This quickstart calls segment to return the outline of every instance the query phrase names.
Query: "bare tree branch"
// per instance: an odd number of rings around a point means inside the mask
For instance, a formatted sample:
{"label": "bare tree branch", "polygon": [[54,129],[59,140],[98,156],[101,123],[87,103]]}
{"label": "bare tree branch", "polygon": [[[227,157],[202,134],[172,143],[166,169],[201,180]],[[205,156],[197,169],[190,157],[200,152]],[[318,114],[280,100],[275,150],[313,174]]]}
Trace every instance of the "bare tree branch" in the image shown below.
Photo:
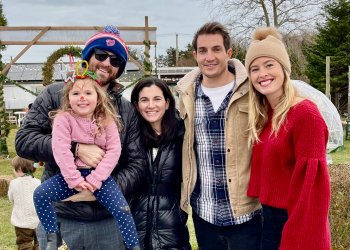
{"label": "bare tree branch", "polygon": [[256,27],[263,26],[275,26],[279,28],[283,34],[298,33],[308,30],[313,30],[318,22],[321,18],[321,8],[329,1],[323,0],[198,0],[203,2],[209,10],[211,19],[225,23],[231,29],[231,33],[235,38],[243,41],[250,39],[251,33]]}

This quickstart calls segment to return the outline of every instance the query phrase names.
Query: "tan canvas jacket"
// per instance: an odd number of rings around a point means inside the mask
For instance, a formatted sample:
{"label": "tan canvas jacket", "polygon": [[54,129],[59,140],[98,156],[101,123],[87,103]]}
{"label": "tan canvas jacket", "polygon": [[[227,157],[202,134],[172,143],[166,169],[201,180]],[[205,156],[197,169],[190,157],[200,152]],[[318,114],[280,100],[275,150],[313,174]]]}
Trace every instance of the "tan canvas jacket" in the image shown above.
{"label": "tan canvas jacket", "polygon": [[[245,68],[241,62],[236,59],[232,59],[228,62],[235,67],[236,73],[236,83],[238,87],[232,96],[227,109],[225,127],[226,157],[226,171],[230,203],[235,217],[244,215],[256,210],[260,207],[259,200],[247,197],[247,188],[250,176],[250,166],[251,150],[248,146],[248,80]],[[181,207],[184,211],[188,212],[190,196],[194,189],[197,177],[197,167],[194,149],[194,116],[195,86],[195,79],[200,73],[199,69],[195,69],[184,76],[177,84],[177,90],[179,94],[179,104],[180,114],[185,123],[185,133],[183,145],[183,180],[181,194]]]}

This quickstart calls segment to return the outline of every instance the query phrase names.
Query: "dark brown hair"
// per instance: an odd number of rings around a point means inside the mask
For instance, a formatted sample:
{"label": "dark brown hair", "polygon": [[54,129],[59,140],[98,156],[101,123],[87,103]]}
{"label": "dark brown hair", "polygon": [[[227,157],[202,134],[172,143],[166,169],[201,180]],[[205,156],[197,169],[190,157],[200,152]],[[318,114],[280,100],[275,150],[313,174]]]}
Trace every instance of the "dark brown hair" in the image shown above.
{"label": "dark brown hair", "polygon": [[209,22],[205,24],[202,27],[197,30],[193,39],[192,44],[196,52],[197,50],[197,44],[198,36],[203,35],[212,34],[219,34],[223,37],[224,45],[226,52],[230,47],[231,49],[231,39],[228,31],[225,27],[225,26],[218,22]]}
{"label": "dark brown hair", "polygon": [[153,85],[157,86],[162,92],[165,100],[169,103],[169,107],[165,112],[161,122],[161,135],[159,136],[155,133],[151,126],[142,116],[138,111],[139,120],[141,133],[143,140],[143,144],[147,147],[157,147],[161,144],[165,144],[169,141],[172,140],[176,133],[176,113],[175,100],[171,91],[167,84],[161,80],[154,77],[148,77],[139,81],[134,87],[131,94],[131,102],[137,107],[139,99],[139,93],[146,87],[150,87]]}
{"label": "dark brown hair", "polygon": [[34,162],[30,160],[17,156],[15,156],[12,160],[11,164],[16,172],[21,171],[26,174],[32,174],[34,173],[36,169],[34,167]]}

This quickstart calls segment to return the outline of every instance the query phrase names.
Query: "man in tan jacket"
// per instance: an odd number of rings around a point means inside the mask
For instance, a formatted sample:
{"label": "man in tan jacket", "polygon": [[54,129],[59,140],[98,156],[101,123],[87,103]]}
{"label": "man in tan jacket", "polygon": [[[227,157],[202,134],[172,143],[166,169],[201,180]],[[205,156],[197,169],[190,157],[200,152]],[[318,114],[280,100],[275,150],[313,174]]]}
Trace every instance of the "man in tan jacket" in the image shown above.
{"label": "man in tan jacket", "polygon": [[242,63],[235,59],[231,59],[232,51],[229,33],[224,26],[216,22],[211,22],[202,26],[195,35],[193,41],[194,50],[193,54],[198,64],[198,68],[184,76],[179,82],[177,88],[180,96],[179,105],[181,116],[184,120],[186,129],[183,146],[183,184],[181,196],[181,206],[184,211],[188,212],[191,205],[197,239],[200,249],[225,249],[250,250],[259,249],[261,229],[261,214],[259,202],[255,199],[247,197],[247,187],[250,176],[250,164],[251,150],[248,146],[248,87],[247,74]]}

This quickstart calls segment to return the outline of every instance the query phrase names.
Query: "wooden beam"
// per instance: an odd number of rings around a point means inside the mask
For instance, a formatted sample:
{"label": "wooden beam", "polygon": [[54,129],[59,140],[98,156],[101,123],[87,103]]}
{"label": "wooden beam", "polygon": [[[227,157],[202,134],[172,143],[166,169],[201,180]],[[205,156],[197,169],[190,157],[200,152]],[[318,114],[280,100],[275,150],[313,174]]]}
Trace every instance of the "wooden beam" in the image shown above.
{"label": "wooden beam", "polygon": [[348,102],[347,109],[348,113],[347,117],[347,121],[350,122],[350,66],[348,66]]}
{"label": "wooden beam", "polygon": [[326,83],[325,94],[327,97],[327,98],[331,100],[330,87],[330,56],[326,56]]}
{"label": "wooden beam", "polygon": [[28,45],[13,59],[12,59],[10,63],[7,64],[4,68],[1,73],[4,74],[10,69],[11,65],[13,65],[28,49],[40,39],[50,28],[51,27],[45,27]]}
{"label": "wooden beam", "polygon": [[[30,38],[27,40],[12,40],[11,32],[16,32],[23,31],[25,32],[30,31],[34,31],[43,30],[49,28],[49,32],[46,34],[50,37],[51,31],[86,31],[84,32],[93,31],[102,31],[104,27],[102,26],[70,26],[72,27],[64,26],[27,26],[18,26],[12,27],[4,26],[0,26],[0,38],[3,32],[4,37],[2,38],[0,42],[1,45],[28,45],[31,43]],[[34,45],[84,45],[86,41],[91,34],[87,33],[85,38],[80,41],[67,39],[63,40],[46,40],[42,41],[38,40]],[[122,32],[141,32],[144,34],[145,40],[149,40],[149,36],[150,32],[156,33],[157,27],[148,27],[148,21],[147,23],[147,27],[117,27]],[[126,40],[124,39],[127,45],[144,45],[143,40],[138,39]],[[154,41],[151,41],[152,45],[158,44],[155,38]],[[130,36],[130,34],[126,34],[126,36]]]}
{"label": "wooden beam", "polygon": [[[145,38],[146,42],[150,42],[149,39],[149,31],[148,27],[149,29],[148,22],[148,16],[145,16]],[[147,46],[145,46],[145,51],[146,57],[145,59],[147,63],[150,63],[149,52],[149,47]]]}
{"label": "wooden beam", "polygon": [[129,54],[129,60],[133,62],[145,75],[145,70],[143,66],[135,59],[131,56]]}
{"label": "wooden beam", "polygon": [[[42,30],[48,27],[52,30],[103,30],[104,26],[0,26],[0,31],[14,31],[33,30]],[[127,31],[134,30],[146,30],[146,27],[130,27],[124,26],[126,27],[116,27],[120,30],[129,30]],[[148,27],[148,30],[152,31],[156,31],[158,29],[155,27]]]}
{"label": "wooden beam", "polygon": [[[84,45],[85,43],[84,41],[80,42],[62,41],[49,41],[42,42],[38,41],[34,44],[37,45]],[[28,41],[29,42],[23,41],[0,41],[0,44],[3,45],[28,45],[32,42]],[[142,42],[127,42],[127,45],[144,45],[144,43]],[[151,41],[152,46],[158,43],[155,41]]]}
{"label": "wooden beam", "polygon": [[[4,31],[3,32],[11,38],[3,39],[0,42],[1,45],[27,45],[9,64],[7,64],[1,73],[4,74],[9,70],[10,66],[14,64],[32,45],[65,45],[63,46],[72,45],[84,45],[87,40],[81,41],[68,41],[62,41],[52,40],[46,39],[46,41],[40,41],[40,39],[47,31],[50,37],[50,31],[102,31],[104,27],[102,26],[11,26],[0,26],[0,32]],[[144,41],[139,41],[144,37],[140,37],[137,32],[135,37],[134,33],[138,31],[143,31],[145,40],[148,41],[150,40],[150,31],[154,37],[154,41],[150,41],[152,46],[157,44],[155,36],[156,27],[148,27],[148,16],[145,16],[145,27],[133,27],[127,26],[121,27],[117,27],[120,31],[131,32],[132,40],[129,38],[126,42],[127,45],[144,45]],[[12,36],[5,32],[11,33],[11,31],[17,32],[24,31],[40,31],[38,35],[36,35],[30,42],[30,38],[26,41],[11,40]],[[137,65],[142,72],[145,72],[143,66],[136,60],[129,55],[130,60]],[[145,51],[149,54],[149,48],[145,47]],[[145,60],[149,62],[149,57]]]}

